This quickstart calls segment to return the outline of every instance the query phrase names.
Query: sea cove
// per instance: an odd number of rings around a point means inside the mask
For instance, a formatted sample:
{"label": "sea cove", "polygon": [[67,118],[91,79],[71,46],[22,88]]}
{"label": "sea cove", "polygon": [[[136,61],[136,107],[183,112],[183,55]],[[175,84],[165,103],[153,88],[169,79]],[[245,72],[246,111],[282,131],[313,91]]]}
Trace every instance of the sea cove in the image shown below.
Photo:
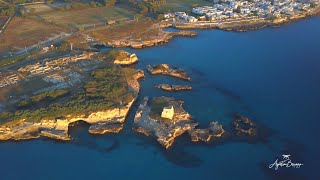
{"label": "sea cove", "polygon": [[[140,82],[141,88],[138,99],[131,110],[122,130],[119,134],[96,136],[87,134],[88,127],[84,124],[76,125],[69,131],[73,140],[66,143],[43,140],[30,140],[23,142],[0,142],[0,149],[1,169],[1,179],[21,179],[27,176],[34,179],[57,179],[61,177],[83,179],[175,179],[179,177],[187,179],[317,179],[317,153],[320,149],[317,141],[320,114],[318,110],[320,95],[320,64],[318,55],[320,38],[318,34],[320,27],[320,17],[315,17],[276,28],[266,28],[260,30],[240,33],[215,30],[196,30],[198,36],[193,38],[185,37],[175,38],[165,45],[141,49],[124,49],[129,52],[136,53],[139,58],[139,63],[135,65],[138,69],[145,69],[146,65],[162,64],[166,63],[186,70],[191,78],[191,82],[163,76],[153,76],[147,73],[145,79]],[[163,95],[183,100],[185,109],[200,123],[200,127],[204,128],[208,126],[210,121],[219,121],[222,125],[230,126],[233,113],[239,112],[264,125],[268,128],[271,135],[266,142],[261,143],[233,142],[219,142],[209,145],[198,143],[190,143],[186,137],[180,137],[169,151],[163,149],[153,138],[143,136],[132,131],[132,124],[135,113],[144,96],[154,97]],[[276,172],[268,167],[275,159],[280,158],[282,154],[290,154],[293,161],[305,164],[300,169],[288,169],[282,168]],[[193,90],[182,92],[168,92],[155,88],[154,85],[163,83],[191,85]],[[14,170],[19,169],[19,174]]]}

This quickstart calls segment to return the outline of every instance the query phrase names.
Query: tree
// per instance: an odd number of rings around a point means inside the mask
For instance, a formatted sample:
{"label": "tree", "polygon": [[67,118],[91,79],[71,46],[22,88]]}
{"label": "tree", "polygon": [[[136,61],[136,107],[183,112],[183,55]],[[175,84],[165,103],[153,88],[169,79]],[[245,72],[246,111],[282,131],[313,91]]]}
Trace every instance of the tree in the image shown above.
{"label": "tree", "polygon": [[36,9],[35,8],[31,8],[30,11],[30,13],[35,13]]}
{"label": "tree", "polygon": [[239,6],[238,5],[235,11],[237,13],[241,13],[241,7]]}
{"label": "tree", "polygon": [[11,3],[10,3],[9,7],[9,11],[8,12],[9,16],[13,16],[15,13],[15,6],[13,2]]}
{"label": "tree", "polygon": [[137,14],[134,16],[134,20],[139,21],[142,17],[142,15],[141,14]]}
{"label": "tree", "polygon": [[163,14],[158,14],[157,16],[157,20],[159,20],[159,21],[164,19],[164,18]]}

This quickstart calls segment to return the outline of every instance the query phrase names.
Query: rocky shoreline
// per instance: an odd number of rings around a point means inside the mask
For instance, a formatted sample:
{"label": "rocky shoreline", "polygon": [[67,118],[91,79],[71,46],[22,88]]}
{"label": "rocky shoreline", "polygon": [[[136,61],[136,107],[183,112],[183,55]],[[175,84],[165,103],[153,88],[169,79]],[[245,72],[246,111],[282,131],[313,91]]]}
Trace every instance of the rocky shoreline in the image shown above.
{"label": "rocky shoreline", "polygon": [[166,91],[181,91],[192,90],[192,87],[187,85],[178,85],[162,84],[157,84],[159,85],[155,85],[155,87]]}
{"label": "rocky shoreline", "polygon": [[69,125],[77,121],[84,121],[90,124],[89,132],[94,134],[117,133],[122,130],[123,124],[130,109],[134,101],[137,99],[140,88],[140,85],[138,81],[139,78],[144,77],[144,74],[142,70],[138,70],[133,76],[133,78],[127,79],[129,87],[131,88],[134,93],[134,99],[126,105],[118,108],[111,109],[94,112],[88,115],[85,114],[77,116],[78,117],[67,116],[63,119],[44,119],[37,123],[31,122],[26,122],[22,119],[17,121],[7,123],[0,126],[0,141],[9,140],[22,140],[43,137],[47,137],[60,140],[71,140],[68,133]]}
{"label": "rocky shoreline", "polygon": [[161,35],[156,36],[152,39],[148,40],[139,40],[141,41],[133,40],[117,40],[111,41],[104,43],[97,43],[96,46],[99,45],[99,47],[129,47],[133,48],[138,49],[145,47],[149,47],[169,42],[173,37],[178,36],[187,36],[192,37],[197,35],[197,33],[192,31],[188,31],[170,32],[165,32],[163,31]]}
{"label": "rocky shoreline", "polygon": [[167,64],[157,64],[159,65],[154,65],[152,68],[149,64],[147,67],[147,71],[151,74],[153,75],[160,74],[165,75],[178,78],[185,80],[191,81],[191,79],[192,78],[188,77],[187,72],[183,70],[180,68],[175,67],[171,67]]}
{"label": "rocky shoreline", "polygon": [[[140,105],[137,111],[134,119],[133,130],[139,133],[156,138],[160,145],[167,149],[171,147],[174,143],[175,139],[186,132],[190,135],[191,141],[195,142],[200,141],[208,142],[215,138],[221,138],[225,131],[222,127],[222,125],[217,122],[211,122],[208,129],[197,129],[198,123],[192,119],[191,115],[183,109],[183,101],[178,101],[173,98],[165,97],[157,97],[152,100],[152,104],[150,107],[148,104],[149,98],[145,97],[143,101]],[[154,104],[155,101],[160,102],[160,104],[167,103],[168,107],[174,107],[174,115],[172,119],[163,118],[154,114],[153,110],[154,106],[159,106]]]}

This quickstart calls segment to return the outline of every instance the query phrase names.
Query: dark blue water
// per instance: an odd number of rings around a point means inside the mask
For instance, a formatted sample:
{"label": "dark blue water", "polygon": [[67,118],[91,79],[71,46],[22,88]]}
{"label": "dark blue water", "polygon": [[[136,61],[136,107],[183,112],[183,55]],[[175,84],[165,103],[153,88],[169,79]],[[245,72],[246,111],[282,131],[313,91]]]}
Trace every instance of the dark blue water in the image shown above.
{"label": "dark blue water", "polygon": [[[320,48],[320,18],[316,17],[273,29],[269,28],[250,32],[239,33],[214,30],[200,30],[197,38],[176,38],[165,45],[138,50],[128,50],[136,53],[141,60],[136,66],[143,69],[149,64],[166,63],[184,68],[189,73],[193,81],[189,82],[158,76],[148,76],[142,83],[141,95],[137,103],[145,96],[157,96],[161,95],[172,96],[185,101],[185,108],[204,128],[210,121],[217,120],[227,127],[231,124],[232,113],[240,112],[257,122],[263,124],[270,129],[271,135],[267,141],[251,143],[230,141],[213,145],[194,144],[188,143],[186,137],[179,138],[172,150],[166,151],[157,144],[154,139],[142,136],[131,131],[131,126],[136,107],[132,110],[126,123],[124,131],[115,135],[94,136],[86,133],[87,127],[82,125],[74,128],[71,133],[77,138],[71,142],[66,143],[44,140],[33,140],[21,142],[10,142],[0,143],[0,179],[69,179],[189,179],[319,179],[318,167],[320,147],[319,143],[320,111],[320,60],[319,56]],[[291,154],[291,161],[305,164],[300,169],[281,168],[277,171],[268,168],[269,164],[274,162],[276,158],[280,158],[283,153]],[[153,84],[165,82],[179,84],[189,84],[194,87],[194,91],[178,93],[168,93],[154,88]]]}

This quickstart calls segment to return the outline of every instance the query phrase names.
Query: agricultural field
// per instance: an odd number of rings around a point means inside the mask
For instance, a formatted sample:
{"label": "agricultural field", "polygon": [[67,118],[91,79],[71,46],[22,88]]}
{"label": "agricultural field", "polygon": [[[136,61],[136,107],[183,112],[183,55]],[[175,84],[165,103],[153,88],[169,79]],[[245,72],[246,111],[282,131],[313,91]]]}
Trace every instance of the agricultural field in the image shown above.
{"label": "agricultural field", "polygon": [[[70,28],[75,28],[78,30],[80,26],[85,26],[83,27],[98,25],[104,25],[107,20],[125,21],[126,20],[133,19],[135,12],[134,10],[127,7],[118,6],[116,7],[86,7],[81,9],[61,10],[64,6],[60,4],[52,4],[48,5],[43,4],[39,5],[34,5],[26,7],[29,9],[36,9],[34,13],[30,16],[35,19],[46,21],[46,22]],[[40,6],[40,9],[37,7]]]}
{"label": "agricultural field", "polygon": [[133,39],[137,39],[141,40],[158,34],[160,29],[156,28],[152,28],[152,27],[157,25],[157,22],[152,20],[144,20],[143,21],[139,21],[139,22],[135,21],[128,23],[119,24],[111,27],[100,30],[96,30],[89,33],[94,39],[98,39],[101,41],[106,42],[112,40],[121,40],[127,38]]}
{"label": "agricultural field", "polygon": [[165,12],[172,11],[190,11],[192,7],[199,6],[212,5],[212,2],[210,2],[203,0],[167,0],[167,3],[163,5],[162,5],[160,9]]}
{"label": "agricultural field", "polygon": [[35,4],[33,5],[28,5],[24,6],[25,9],[29,11],[33,11],[33,13],[44,13],[52,11],[55,11],[59,9],[57,6],[49,4]]}
{"label": "agricultural field", "polygon": [[66,29],[58,26],[46,23],[39,21],[26,17],[25,18],[16,16],[12,20],[4,32],[0,37],[0,54],[1,54],[7,51],[18,51],[24,48],[38,43],[54,36],[56,36],[66,31]]}

